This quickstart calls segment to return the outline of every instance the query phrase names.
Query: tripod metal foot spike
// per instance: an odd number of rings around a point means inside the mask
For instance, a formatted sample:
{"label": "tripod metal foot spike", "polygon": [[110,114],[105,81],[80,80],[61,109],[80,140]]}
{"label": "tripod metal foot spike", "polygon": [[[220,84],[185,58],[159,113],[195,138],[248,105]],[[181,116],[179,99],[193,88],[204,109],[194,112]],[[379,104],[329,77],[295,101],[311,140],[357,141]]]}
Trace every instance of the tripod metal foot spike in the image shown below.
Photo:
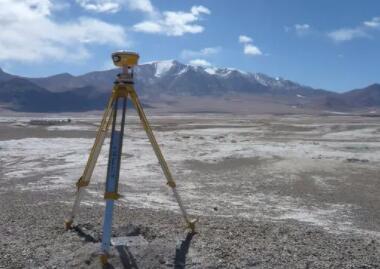
{"label": "tripod metal foot spike", "polygon": [[[194,233],[196,220],[190,220],[179,194],[176,188],[176,184],[165,159],[156,140],[133,85],[133,67],[138,63],[139,55],[133,52],[128,52],[120,51],[112,54],[112,60],[116,66],[122,67],[122,73],[118,75],[110,98],[106,108],[91,151],[85,168],[83,174],[76,184],[77,190],[74,204],[69,216],[65,222],[65,228],[70,229],[74,222],[75,217],[78,216],[80,203],[85,193],[85,189],[89,184],[98,158],[103,144],[109,128],[112,122],[111,134],[105,192],[104,197],[106,204],[103,223],[103,229],[100,260],[103,265],[107,264],[112,232],[112,220],[114,203],[120,196],[118,193],[118,187],[124,130],[127,105],[128,98],[130,98],[138,114],[143,127],[160,165],[166,178],[167,184],[172,190],[188,229]],[[118,116],[119,111],[121,112]]]}

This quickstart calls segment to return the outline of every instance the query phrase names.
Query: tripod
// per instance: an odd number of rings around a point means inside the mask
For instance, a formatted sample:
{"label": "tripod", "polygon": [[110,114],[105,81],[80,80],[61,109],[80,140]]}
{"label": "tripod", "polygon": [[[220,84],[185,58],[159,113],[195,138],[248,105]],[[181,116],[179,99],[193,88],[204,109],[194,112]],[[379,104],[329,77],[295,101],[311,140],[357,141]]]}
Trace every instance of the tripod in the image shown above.
{"label": "tripod", "polygon": [[104,215],[102,241],[101,246],[101,261],[103,264],[107,263],[111,237],[112,227],[113,208],[115,202],[120,196],[118,193],[118,187],[124,130],[127,102],[128,98],[131,100],[139,116],[141,122],[165,176],[168,184],[171,188],[187,226],[194,233],[196,220],[190,220],[180,197],[176,189],[176,185],[168,166],[156,140],[133,85],[133,66],[137,65],[139,55],[132,52],[117,52],[112,54],[112,58],[116,66],[122,67],[122,73],[117,76],[111,95],[106,108],[91,151],[83,173],[76,184],[77,188],[76,196],[72,210],[68,218],[65,222],[66,229],[70,229],[76,216],[78,215],[80,203],[84,195],[84,188],[88,186],[108,130],[111,124],[111,134],[106,181],[104,198],[106,201],[106,206]]}

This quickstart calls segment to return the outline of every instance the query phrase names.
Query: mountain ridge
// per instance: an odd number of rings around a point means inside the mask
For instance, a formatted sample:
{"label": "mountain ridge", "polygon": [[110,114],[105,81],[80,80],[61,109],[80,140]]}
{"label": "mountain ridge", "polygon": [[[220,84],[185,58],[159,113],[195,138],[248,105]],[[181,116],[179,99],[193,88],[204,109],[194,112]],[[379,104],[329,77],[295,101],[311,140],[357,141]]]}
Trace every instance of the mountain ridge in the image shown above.
{"label": "mountain ridge", "polygon": [[[222,68],[188,65],[175,60],[167,60],[144,63],[135,67],[135,78],[136,88],[141,98],[146,104],[163,103],[168,106],[177,104],[176,100],[197,99],[226,99],[235,96],[235,100],[246,97],[253,101],[244,105],[248,107],[252,106],[259,100],[265,100],[274,106],[288,107],[290,112],[295,109],[306,111],[310,110],[317,111],[329,110],[336,111],[352,111],[367,110],[380,107],[380,84],[376,83],[367,87],[342,93],[338,93],[321,89],[316,89],[282,78],[276,78],[260,73],[247,72],[232,68]],[[74,110],[82,111],[96,109],[102,109],[110,92],[115,77],[119,71],[118,69],[111,69],[103,71],[94,71],[77,76],[67,73],[56,74],[52,76],[36,78],[29,78],[8,74],[0,69],[0,92],[5,82],[15,78],[20,78],[30,82],[29,86],[24,85],[17,90],[18,84],[13,85],[19,96],[20,100],[13,96],[13,101],[6,104],[10,99],[11,92],[7,91],[8,96],[3,92],[0,102],[9,109],[24,111],[29,111],[30,107],[21,107],[19,101],[23,98],[21,92],[27,94],[24,87],[29,87],[33,93],[37,94],[35,86],[45,90],[44,95],[53,94],[47,99],[57,107],[57,111]],[[63,103],[71,98],[61,98],[65,95],[75,98],[78,93],[86,104],[81,107],[70,104],[58,104],[53,95],[59,96]],[[40,104],[41,110],[45,107],[50,111],[54,111],[54,106]],[[83,92],[83,88],[88,90]]]}

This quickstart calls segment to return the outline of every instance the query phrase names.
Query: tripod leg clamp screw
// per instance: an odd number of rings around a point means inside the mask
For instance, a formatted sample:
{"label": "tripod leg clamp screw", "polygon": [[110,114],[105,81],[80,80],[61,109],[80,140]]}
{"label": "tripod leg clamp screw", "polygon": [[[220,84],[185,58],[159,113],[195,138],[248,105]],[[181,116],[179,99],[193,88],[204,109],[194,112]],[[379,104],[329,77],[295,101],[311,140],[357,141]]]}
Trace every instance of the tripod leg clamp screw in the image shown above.
{"label": "tripod leg clamp screw", "polygon": [[84,182],[83,177],[80,177],[76,184],[76,185],[78,189],[82,187],[87,187],[89,185],[89,181],[85,181]]}
{"label": "tripod leg clamp screw", "polygon": [[187,224],[187,228],[188,228],[190,229],[192,233],[193,233],[197,232],[195,230],[195,225],[198,221],[198,219],[194,219],[190,221],[189,220]]}
{"label": "tripod leg clamp screw", "polygon": [[72,228],[73,220],[66,220],[64,224],[65,226],[65,230],[68,230]]}
{"label": "tripod leg clamp screw", "polygon": [[173,181],[168,181],[167,184],[169,186],[172,188],[175,188],[176,187],[176,183]]}

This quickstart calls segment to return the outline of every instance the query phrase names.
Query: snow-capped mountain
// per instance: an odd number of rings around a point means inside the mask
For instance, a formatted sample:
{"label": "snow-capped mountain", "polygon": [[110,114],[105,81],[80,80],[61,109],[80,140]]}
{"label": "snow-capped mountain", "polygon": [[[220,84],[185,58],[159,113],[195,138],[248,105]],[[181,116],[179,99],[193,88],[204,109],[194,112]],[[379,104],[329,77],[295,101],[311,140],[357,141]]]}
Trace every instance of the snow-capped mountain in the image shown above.
{"label": "snow-capped mountain", "polygon": [[[230,68],[222,68],[195,66],[183,64],[175,60],[162,61],[143,63],[135,68],[135,72],[136,88],[142,93],[146,95],[168,94],[189,95],[193,96],[202,95],[222,95],[236,93],[266,94],[285,95],[291,94],[296,97],[297,94],[305,96],[314,95],[321,92],[315,91],[311,88],[280,78],[273,78],[263,74],[257,73],[250,73]],[[54,92],[66,91],[75,88],[87,86],[94,86],[99,92],[109,91],[118,69],[93,72],[79,76],[72,76],[68,74],[62,74],[44,78],[28,79],[42,87]]]}
{"label": "snow-capped mountain", "polygon": [[240,94],[238,93],[251,94],[284,95],[291,95],[295,97],[298,95],[307,96],[311,96],[323,94],[328,92],[318,91],[291,81],[280,78],[273,78],[260,73],[250,73],[231,68],[221,68],[186,65],[174,60],[153,62],[142,64],[135,69],[137,89],[141,90],[145,95],[155,95],[159,92],[161,94],[173,94],[182,96],[186,95],[195,96],[214,95],[219,96],[229,94]]}
{"label": "snow-capped mountain", "polygon": [[[245,72],[237,69],[196,66],[181,63],[175,60],[168,60],[144,63],[135,68],[135,76],[136,88],[142,100],[147,104],[162,103],[162,101],[173,104],[173,100],[191,98],[192,102],[199,103],[195,100],[208,100],[212,104],[216,100],[232,100],[245,106],[250,106],[254,103],[271,105],[277,107],[318,110],[322,109],[337,110],[350,110],[351,106],[357,108],[363,107],[357,102],[351,102],[351,96],[358,96],[358,94],[339,94],[323,90],[318,90],[281,78],[276,78],[260,73]],[[111,90],[115,77],[120,70],[112,68],[111,70],[91,72],[80,76],[76,76],[66,73],[43,78],[24,78],[8,74],[0,70],[0,103],[8,107],[19,110],[50,111],[58,110],[65,111],[66,104],[61,104],[61,99],[70,103],[69,98],[80,98],[85,101],[86,106],[75,105],[77,100],[66,107],[71,111],[95,109],[101,109]],[[51,104],[45,108],[43,102],[36,107],[29,103],[27,107],[23,102],[27,99],[24,95],[35,100],[45,100]],[[378,87],[376,84],[371,92],[371,97],[380,98],[372,92],[377,91]],[[371,102],[363,102],[364,107],[369,104],[380,104],[380,100]],[[360,100],[367,100],[364,95]],[[54,109],[57,105],[58,109]]]}

